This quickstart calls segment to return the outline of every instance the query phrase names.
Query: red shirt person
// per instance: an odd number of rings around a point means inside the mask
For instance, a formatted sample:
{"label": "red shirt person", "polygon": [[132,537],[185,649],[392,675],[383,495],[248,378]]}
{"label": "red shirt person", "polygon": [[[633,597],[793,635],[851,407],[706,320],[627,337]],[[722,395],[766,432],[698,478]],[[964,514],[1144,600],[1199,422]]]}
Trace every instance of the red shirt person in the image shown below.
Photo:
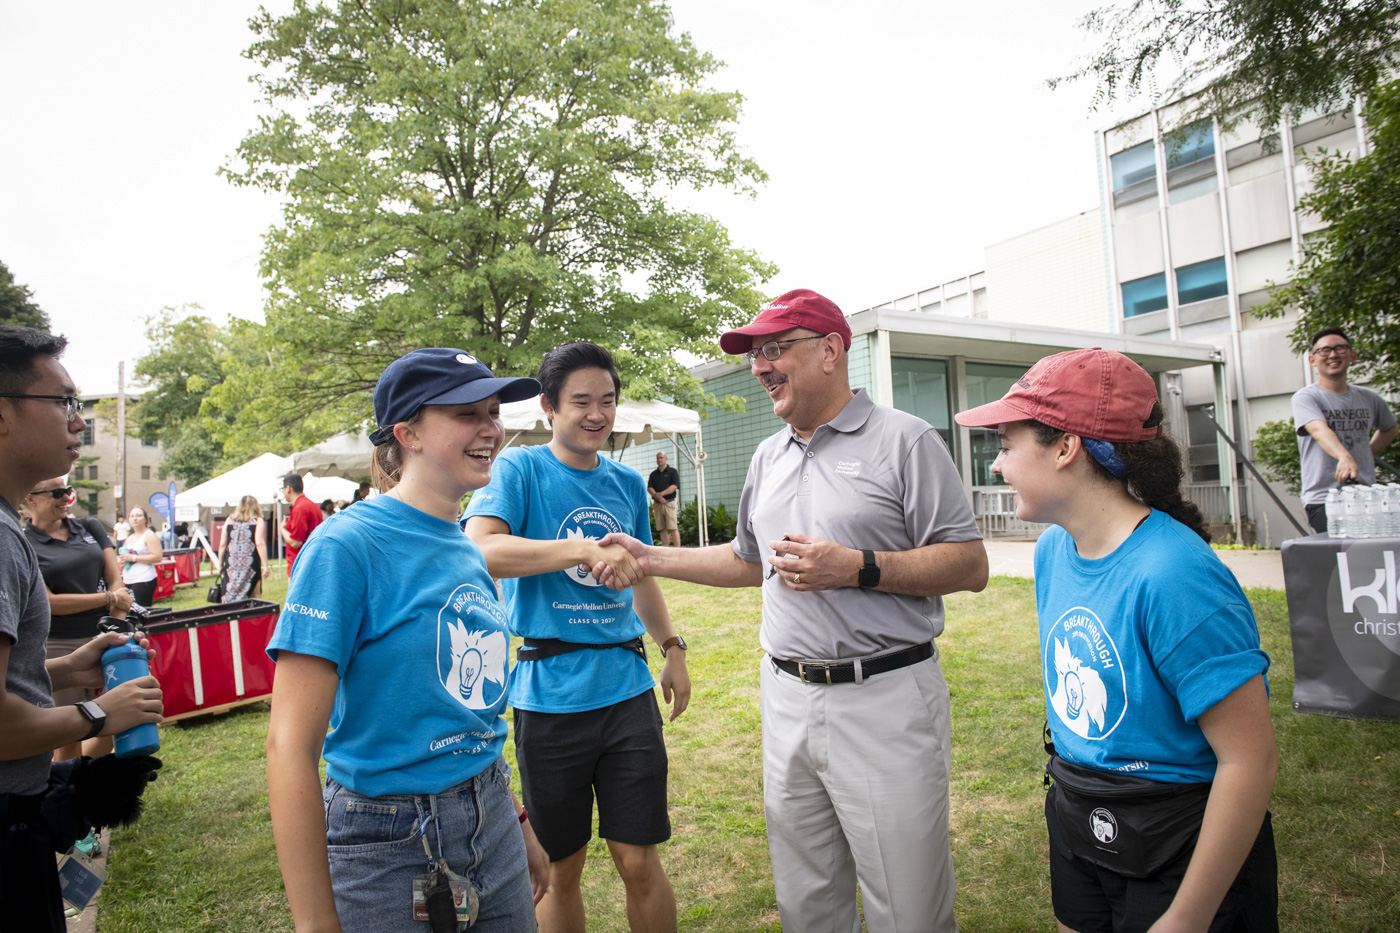
{"label": "red shirt person", "polygon": [[284,478],[282,493],[284,497],[290,504],[290,510],[280,533],[286,548],[287,570],[290,577],[295,559],[301,548],[314,530],[323,520],[321,509],[303,494],[304,487],[302,478],[294,472]]}

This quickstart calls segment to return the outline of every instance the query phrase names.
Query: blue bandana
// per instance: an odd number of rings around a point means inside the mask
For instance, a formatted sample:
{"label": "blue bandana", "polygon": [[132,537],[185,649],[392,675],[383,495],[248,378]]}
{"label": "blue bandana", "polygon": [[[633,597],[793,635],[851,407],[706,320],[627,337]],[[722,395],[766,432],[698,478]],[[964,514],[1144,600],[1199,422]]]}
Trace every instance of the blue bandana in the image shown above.
{"label": "blue bandana", "polygon": [[1113,443],[1081,436],[1082,444],[1089,452],[1093,458],[1111,474],[1118,479],[1125,479],[1127,472],[1127,467],[1116,454]]}

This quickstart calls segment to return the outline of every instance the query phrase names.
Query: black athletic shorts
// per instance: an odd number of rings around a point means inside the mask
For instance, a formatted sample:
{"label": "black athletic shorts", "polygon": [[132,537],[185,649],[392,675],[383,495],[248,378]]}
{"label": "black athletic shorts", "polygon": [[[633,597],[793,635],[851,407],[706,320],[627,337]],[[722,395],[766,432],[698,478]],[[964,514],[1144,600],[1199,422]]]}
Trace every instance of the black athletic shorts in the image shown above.
{"label": "black athletic shorts", "polygon": [[[1129,878],[1074,857],[1058,830],[1058,823],[1053,808],[1053,786],[1047,797],[1045,811],[1050,840],[1049,851],[1053,911],[1058,921],[1077,933],[1135,933],[1146,930],[1166,912],[1178,890],[1190,860],[1189,853],[1164,867],[1154,876],[1142,879]],[[1253,846],[1209,928],[1209,933],[1278,933],[1277,863],[1270,814],[1266,815]]]}
{"label": "black athletic shorts", "polygon": [[600,837],[625,844],[654,845],[668,840],[671,834],[666,795],[668,764],[659,709],[653,689],[632,698],[603,708],[575,713],[547,713],[515,709],[513,718],[517,760],[525,806],[537,838],[552,861],[562,860],[584,847],[591,837],[593,799],[597,796]]}

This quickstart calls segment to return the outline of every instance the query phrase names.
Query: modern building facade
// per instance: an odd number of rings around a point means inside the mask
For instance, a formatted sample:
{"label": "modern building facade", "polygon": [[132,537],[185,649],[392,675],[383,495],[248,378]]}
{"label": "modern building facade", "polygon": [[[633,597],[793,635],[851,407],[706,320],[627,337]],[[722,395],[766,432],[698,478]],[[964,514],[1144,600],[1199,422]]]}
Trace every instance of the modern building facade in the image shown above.
{"label": "modern building facade", "polygon": [[[1291,395],[1313,379],[1305,359],[1292,352],[1287,338],[1297,315],[1272,320],[1255,317],[1250,311],[1267,300],[1268,283],[1285,281],[1311,235],[1324,226],[1319,219],[1299,210],[1299,200],[1313,184],[1307,157],[1324,150],[1354,156],[1366,154],[1366,132],[1353,110],[1309,115],[1268,135],[1246,121],[1226,132],[1211,120],[1184,122],[1185,103],[1177,103],[1097,133],[1110,308],[1110,330],[1127,335],[1219,346],[1225,361],[1225,391],[1230,411],[1224,422],[1246,456],[1252,456],[1251,439],[1263,423],[1291,418]],[[1260,539],[1276,542],[1292,533],[1277,510],[1227,447],[1218,442],[1211,415],[1219,394],[1209,372],[1183,370],[1178,383],[1186,413],[1191,478],[1198,488],[1238,483],[1241,509]]]}

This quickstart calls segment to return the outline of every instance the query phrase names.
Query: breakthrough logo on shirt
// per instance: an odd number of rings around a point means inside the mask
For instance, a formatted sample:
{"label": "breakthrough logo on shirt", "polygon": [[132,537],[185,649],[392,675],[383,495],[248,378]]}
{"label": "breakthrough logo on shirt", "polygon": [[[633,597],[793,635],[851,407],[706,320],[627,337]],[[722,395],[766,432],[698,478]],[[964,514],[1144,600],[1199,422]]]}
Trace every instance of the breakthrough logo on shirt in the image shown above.
{"label": "breakthrough logo on shirt", "polygon": [[1126,713],[1126,680],[1118,649],[1097,616],[1088,608],[1076,607],[1065,612],[1049,630],[1041,652],[1049,706],[1067,728],[1083,738],[1098,741],[1112,733]]}

